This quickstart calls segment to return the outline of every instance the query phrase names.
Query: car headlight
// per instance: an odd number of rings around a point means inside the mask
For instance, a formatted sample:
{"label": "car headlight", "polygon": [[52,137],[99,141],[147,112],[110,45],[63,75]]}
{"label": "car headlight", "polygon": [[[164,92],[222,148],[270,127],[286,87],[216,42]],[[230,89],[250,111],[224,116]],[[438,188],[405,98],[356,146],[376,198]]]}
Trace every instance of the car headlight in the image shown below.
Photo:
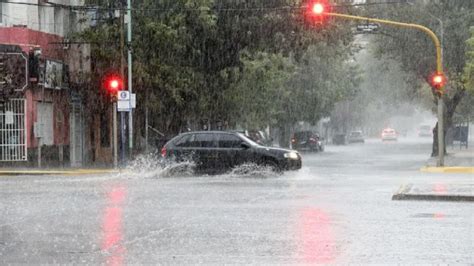
{"label": "car headlight", "polygon": [[285,158],[294,159],[298,159],[298,153],[296,152],[287,152],[289,153],[285,153],[284,156]]}

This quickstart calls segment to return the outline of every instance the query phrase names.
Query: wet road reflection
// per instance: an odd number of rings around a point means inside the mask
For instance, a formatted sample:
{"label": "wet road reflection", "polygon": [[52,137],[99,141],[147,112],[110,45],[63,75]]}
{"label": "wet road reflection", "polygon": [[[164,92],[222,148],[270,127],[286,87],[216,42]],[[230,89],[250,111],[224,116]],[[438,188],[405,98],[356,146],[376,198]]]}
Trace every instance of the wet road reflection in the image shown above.
{"label": "wet road reflection", "polygon": [[122,183],[111,187],[107,194],[106,202],[106,206],[103,213],[102,232],[102,238],[101,251],[106,254],[105,263],[106,265],[115,266],[123,265],[126,252],[126,249],[123,245],[123,206],[127,193],[126,188]]}
{"label": "wet road reflection", "polygon": [[323,210],[314,208],[306,208],[301,210],[301,214],[299,227],[298,238],[299,243],[298,247],[298,256],[304,258],[304,264],[325,264],[333,262],[335,258],[335,240],[333,231],[331,225],[330,217]]}

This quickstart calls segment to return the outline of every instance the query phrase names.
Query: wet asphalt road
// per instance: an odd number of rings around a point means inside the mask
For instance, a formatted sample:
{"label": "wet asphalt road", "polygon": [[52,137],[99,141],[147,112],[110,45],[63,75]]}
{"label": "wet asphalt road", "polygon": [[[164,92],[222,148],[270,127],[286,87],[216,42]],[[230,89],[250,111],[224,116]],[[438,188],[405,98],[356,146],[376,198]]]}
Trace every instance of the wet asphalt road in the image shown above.
{"label": "wet asphalt road", "polygon": [[361,145],[328,146],[325,153],[303,155],[304,168],[299,171],[276,175],[259,172],[243,176],[234,174],[215,176],[185,176],[163,177],[157,169],[135,168],[132,174],[108,176],[83,176],[79,177],[35,176],[0,177],[0,265],[22,263],[31,264],[57,263],[125,265],[130,264],[310,264],[385,263],[408,264],[430,263],[473,264],[474,212],[472,203],[460,203],[417,201],[391,201],[391,195],[404,183],[423,183],[442,186],[450,182],[472,180],[472,175],[454,175],[421,173],[417,170],[424,165],[430,150],[429,141],[402,140],[397,143],[383,143],[373,140]]}

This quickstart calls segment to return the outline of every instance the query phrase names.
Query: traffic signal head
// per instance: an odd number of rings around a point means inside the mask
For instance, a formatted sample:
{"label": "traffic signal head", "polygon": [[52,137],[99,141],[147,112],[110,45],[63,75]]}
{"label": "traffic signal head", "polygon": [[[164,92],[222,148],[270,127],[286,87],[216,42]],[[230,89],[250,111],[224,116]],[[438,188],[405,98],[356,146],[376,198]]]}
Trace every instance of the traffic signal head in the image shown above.
{"label": "traffic signal head", "polygon": [[311,8],[311,12],[316,15],[322,15],[325,10],[325,8],[323,4],[319,2],[315,2],[312,6]]}
{"label": "traffic signal head", "polygon": [[107,77],[105,81],[105,89],[111,94],[117,93],[118,91],[123,89],[123,82],[121,78],[122,77],[116,76],[115,75],[113,76]]}
{"label": "traffic signal head", "polygon": [[311,23],[322,23],[325,18],[325,13],[329,13],[330,6],[328,2],[328,0],[310,0],[307,7],[306,14],[307,18],[310,22]]}
{"label": "traffic signal head", "polygon": [[444,74],[442,73],[437,72],[431,76],[430,83],[431,87],[437,90],[439,90],[443,87],[445,86],[446,82],[446,78]]}
{"label": "traffic signal head", "polygon": [[124,90],[124,88],[123,84],[124,84],[123,80],[120,75],[115,74],[112,74],[105,76],[102,81],[102,89],[107,97],[112,101],[116,101],[118,93],[120,90]]}

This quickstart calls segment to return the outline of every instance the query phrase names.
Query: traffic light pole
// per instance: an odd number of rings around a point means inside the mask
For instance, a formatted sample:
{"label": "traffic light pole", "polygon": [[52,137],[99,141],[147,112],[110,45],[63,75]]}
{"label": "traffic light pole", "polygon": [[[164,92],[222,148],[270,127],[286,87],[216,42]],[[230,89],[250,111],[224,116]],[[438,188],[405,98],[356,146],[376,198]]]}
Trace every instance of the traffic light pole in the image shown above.
{"label": "traffic light pole", "polygon": [[118,166],[118,146],[117,127],[117,103],[115,100],[113,103],[112,114],[113,112],[113,160],[114,168],[117,168]]}
{"label": "traffic light pole", "polygon": [[[323,15],[354,20],[359,20],[367,22],[372,22],[384,24],[394,26],[400,27],[417,29],[422,31],[429,35],[433,42],[435,46],[436,50],[436,70],[438,74],[443,74],[442,61],[442,51],[441,44],[438,38],[435,33],[428,28],[424,26],[416,24],[398,22],[387,20],[371,18],[335,13],[328,12]],[[440,87],[437,94],[438,98],[438,102],[437,106],[438,112],[438,157],[437,166],[440,167],[444,166],[444,103],[442,97],[444,92],[443,87]]]}

